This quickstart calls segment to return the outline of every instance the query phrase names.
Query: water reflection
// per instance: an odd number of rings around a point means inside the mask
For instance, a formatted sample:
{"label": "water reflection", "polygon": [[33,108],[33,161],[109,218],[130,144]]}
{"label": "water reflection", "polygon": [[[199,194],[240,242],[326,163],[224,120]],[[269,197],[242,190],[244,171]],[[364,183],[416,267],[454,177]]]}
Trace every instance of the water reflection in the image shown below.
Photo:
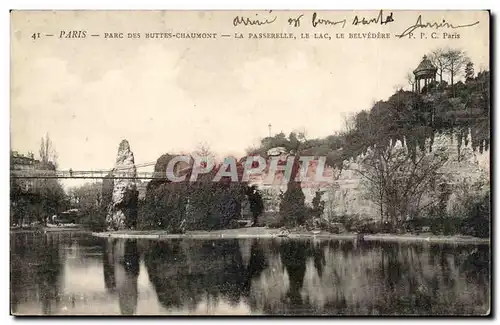
{"label": "water reflection", "polygon": [[135,240],[128,240],[126,241],[114,239],[107,239],[104,246],[103,263],[104,282],[109,294],[113,294],[117,293],[121,313],[124,315],[133,315],[136,311],[138,299],[138,286],[137,282],[139,273],[139,260],[140,258],[137,241]]}
{"label": "water reflection", "polygon": [[369,242],[358,245],[350,241],[272,240],[193,240],[143,241],[94,238],[84,234],[16,234],[11,236],[11,311],[17,314],[140,314],[337,314],[358,315],[415,314],[485,314],[489,311],[490,297],[489,246],[483,246],[377,243]]}
{"label": "water reflection", "polygon": [[10,274],[11,282],[11,298],[12,312],[16,313],[18,304],[35,299],[39,301],[40,314],[50,315],[57,308],[60,301],[58,293],[60,290],[60,279],[62,267],[62,262],[59,247],[58,238],[54,236],[51,237],[47,236],[37,239],[31,237],[17,236],[13,236],[10,244],[16,248],[14,253],[11,253],[11,270]]}
{"label": "water reflection", "polygon": [[[179,308],[186,307],[191,311],[195,311],[198,305],[204,300],[208,306],[217,304],[221,298],[231,306],[237,306],[243,298],[250,296],[251,280],[259,276],[265,266],[265,256],[255,240],[252,242],[244,241],[240,243],[236,240],[228,241],[192,241],[175,240],[159,242],[150,241],[144,257],[150,280],[157,293],[160,303],[166,308]],[[249,244],[249,255],[245,264],[242,250]]]}

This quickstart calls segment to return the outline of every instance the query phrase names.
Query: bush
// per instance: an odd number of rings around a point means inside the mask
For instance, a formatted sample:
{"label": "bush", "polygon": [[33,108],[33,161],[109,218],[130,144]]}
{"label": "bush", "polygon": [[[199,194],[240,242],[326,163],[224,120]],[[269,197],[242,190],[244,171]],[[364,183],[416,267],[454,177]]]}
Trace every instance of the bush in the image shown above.
{"label": "bush", "polygon": [[491,212],[490,207],[490,194],[489,192],[481,197],[470,200],[465,208],[468,213],[468,217],[464,221],[463,229],[465,234],[483,238],[489,237],[491,224],[490,219]]}
{"label": "bush", "polygon": [[177,233],[182,232],[181,228],[181,224],[186,217],[186,190],[183,183],[158,183],[148,188],[146,198],[143,207],[141,203],[141,214],[139,220],[139,229],[161,229],[173,233]]}
{"label": "bush", "polygon": [[102,211],[98,209],[94,209],[91,211],[86,211],[84,212],[84,216],[80,219],[80,223],[91,230],[91,231],[98,232],[106,230],[105,212]]}
{"label": "bush", "polygon": [[395,231],[395,226],[391,223],[386,221],[384,222],[380,222],[378,226],[378,232],[383,233],[394,233]]}
{"label": "bush", "polygon": [[[366,233],[373,234],[379,232],[381,228],[381,225],[372,219],[368,218],[361,217],[357,215],[343,215],[338,217],[333,220],[332,224],[338,223],[343,225],[348,232],[353,232]],[[333,229],[334,232],[338,230]]]}
{"label": "bush", "polygon": [[278,213],[266,213],[262,216],[261,220],[266,227],[275,229],[279,228],[281,228],[286,225],[285,224],[284,220],[280,214]]}
{"label": "bush", "polygon": [[[237,227],[235,221],[241,217],[242,203],[247,192],[247,185],[243,183],[234,183],[225,178],[218,182],[212,182],[216,172],[214,169],[211,173],[204,174],[197,178],[197,182],[187,182],[175,183],[163,180],[155,179],[148,184],[145,201],[141,209],[139,224],[142,229],[163,229],[173,233],[183,232],[185,230],[211,230]],[[264,206],[259,192],[253,191],[254,196],[249,199],[253,214],[259,214]],[[160,167],[154,169],[162,170],[163,166],[172,158],[168,155],[164,155],[156,162]]]}
{"label": "bush", "polygon": [[226,228],[229,229],[236,229],[240,228],[240,225],[238,221],[234,219],[233,219],[228,222],[230,223],[228,223]]}
{"label": "bush", "polygon": [[346,230],[344,225],[340,223],[331,223],[323,226],[322,229],[323,229],[333,234],[340,234],[345,232],[345,230]]}
{"label": "bush", "polygon": [[491,224],[490,221],[491,212],[490,207],[490,192],[489,181],[486,176],[471,184],[466,183],[460,184],[456,190],[457,198],[452,213],[461,220],[459,232],[462,234],[478,237],[489,237]]}

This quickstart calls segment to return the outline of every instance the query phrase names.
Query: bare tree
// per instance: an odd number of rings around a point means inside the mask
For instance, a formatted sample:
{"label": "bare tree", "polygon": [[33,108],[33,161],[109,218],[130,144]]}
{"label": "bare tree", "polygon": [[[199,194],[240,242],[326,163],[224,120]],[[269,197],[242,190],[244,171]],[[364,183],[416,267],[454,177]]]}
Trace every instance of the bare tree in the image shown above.
{"label": "bare tree", "polygon": [[414,160],[406,148],[389,146],[388,148],[376,148],[370,151],[367,156],[363,158],[357,171],[361,175],[366,187],[367,195],[370,200],[379,206],[382,221],[386,215],[394,226],[400,227],[405,219],[420,213],[435,202],[431,198],[435,184],[442,176],[438,171],[446,162],[448,158],[443,150],[436,150],[431,153],[420,152]]}
{"label": "bare tree", "polygon": [[446,71],[448,71],[450,75],[450,82],[452,89],[454,95],[454,79],[461,73],[463,68],[469,60],[464,51],[460,50],[452,49],[444,53],[444,57],[445,57],[448,63],[447,68],[446,66]]}
{"label": "bare tree", "polygon": [[433,64],[437,69],[437,75],[438,75],[440,79],[440,84],[443,80],[443,76],[448,70],[448,68],[450,64],[449,59],[445,54],[449,52],[451,50],[442,48],[438,48],[430,53],[428,56],[431,61]]}
{"label": "bare tree", "polygon": [[52,164],[57,167],[57,159],[58,155],[48,134],[46,134],[45,137],[42,137],[41,140],[39,153],[41,162],[44,164]]}
{"label": "bare tree", "polygon": [[343,114],[344,129],[346,133],[349,133],[354,130],[356,126],[355,119],[355,115],[352,113],[343,113],[342,116]]}
{"label": "bare tree", "polygon": [[206,162],[210,161],[214,162],[215,160],[215,154],[212,150],[209,144],[205,142],[200,142],[195,149],[192,154],[197,157]]}
{"label": "bare tree", "polygon": [[308,133],[306,128],[304,126],[302,129],[297,131],[297,139],[302,142],[308,141],[307,140]]}
{"label": "bare tree", "polygon": [[415,82],[416,82],[414,74],[410,72],[408,72],[406,78],[408,83],[411,87],[411,90],[414,91],[415,91]]}

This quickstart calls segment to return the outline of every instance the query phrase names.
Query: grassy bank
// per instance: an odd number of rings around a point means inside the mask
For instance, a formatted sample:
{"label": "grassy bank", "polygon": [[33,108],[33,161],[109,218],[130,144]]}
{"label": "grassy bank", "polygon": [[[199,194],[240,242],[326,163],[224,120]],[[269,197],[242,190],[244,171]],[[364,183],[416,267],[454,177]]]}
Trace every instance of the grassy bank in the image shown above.
{"label": "grassy bank", "polygon": [[[232,239],[255,238],[308,238],[327,239],[350,240],[357,240],[357,234],[353,233],[339,234],[333,234],[323,231],[315,233],[308,231],[298,231],[292,232],[285,237],[280,237],[280,230],[261,227],[255,227],[251,228],[245,228],[210,231],[189,231],[184,234],[170,234],[165,231],[158,230],[142,231],[135,231],[131,230],[107,232],[96,232],[91,234],[98,237],[133,239],[174,239],[179,238],[202,239]],[[384,241],[407,242],[453,243],[460,244],[489,244],[489,239],[466,236],[438,236],[430,234],[412,235],[384,234],[375,234],[371,235],[364,235],[364,241]]]}

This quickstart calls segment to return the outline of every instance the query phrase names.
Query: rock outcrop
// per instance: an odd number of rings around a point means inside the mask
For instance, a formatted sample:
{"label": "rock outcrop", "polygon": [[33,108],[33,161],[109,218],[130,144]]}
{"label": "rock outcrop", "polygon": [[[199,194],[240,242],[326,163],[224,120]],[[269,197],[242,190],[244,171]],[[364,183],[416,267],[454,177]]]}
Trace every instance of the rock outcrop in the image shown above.
{"label": "rock outcrop", "polygon": [[111,202],[109,205],[106,220],[107,230],[118,230],[134,228],[136,224],[137,216],[138,191],[137,190],[135,177],[137,176],[133,153],[127,140],[122,140],[119,146],[115,167],[112,172],[114,179],[114,183]]}

